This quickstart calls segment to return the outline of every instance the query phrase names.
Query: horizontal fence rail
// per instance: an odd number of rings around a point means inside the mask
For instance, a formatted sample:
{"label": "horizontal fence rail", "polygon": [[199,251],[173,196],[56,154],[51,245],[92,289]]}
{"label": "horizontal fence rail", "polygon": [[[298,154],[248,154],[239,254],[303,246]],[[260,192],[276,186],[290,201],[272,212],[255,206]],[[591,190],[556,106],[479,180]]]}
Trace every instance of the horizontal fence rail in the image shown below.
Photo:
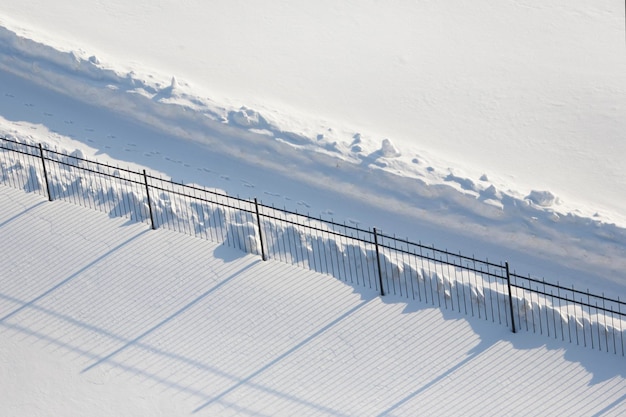
{"label": "horizontal fence rail", "polygon": [[155,177],[149,174],[86,159],[79,151],[68,154],[49,149],[46,145],[21,142],[0,138],[0,183],[44,196],[51,200],[62,200],[106,213],[111,217],[123,217],[148,224],[154,229],[163,228],[219,243],[270,259],[330,275],[358,289],[373,290],[381,294],[417,301],[509,327],[515,332],[532,332],[595,349],[625,356],[626,306],[622,301],[511,273],[508,264],[488,262],[387,235],[375,229],[364,229],[261,204],[255,199],[243,199],[206,188]]}
{"label": "horizontal fence rail", "polygon": [[535,332],[580,345],[625,356],[624,334],[625,322],[624,303],[619,300],[597,295],[568,288],[515,274],[511,274],[512,298],[512,304],[519,330]]}

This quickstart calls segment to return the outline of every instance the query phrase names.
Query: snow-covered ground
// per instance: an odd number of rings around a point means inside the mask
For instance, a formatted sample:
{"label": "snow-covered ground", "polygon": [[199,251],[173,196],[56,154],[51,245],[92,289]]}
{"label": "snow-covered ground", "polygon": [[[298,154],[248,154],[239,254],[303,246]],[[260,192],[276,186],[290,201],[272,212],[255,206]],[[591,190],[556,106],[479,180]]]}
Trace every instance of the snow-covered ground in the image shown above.
{"label": "snow-covered ground", "polygon": [[626,155],[624,105],[626,90],[626,54],[624,50],[624,4],[610,0],[542,0],[408,1],[385,2],[353,0],[305,2],[223,0],[207,2],[190,0],[182,4],[169,1],[59,1],[52,4],[36,0],[0,4],[2,24],[20,28],[57,47],[97,56],[104,66],[134,72],[143,79],[150,74],[161,82],[175,76],[202,98],[210,97],[218,103],[252,107],[285,129],[310,135],[324,134],[331,141],[350,142],[353,133],[360,132],[375,150],[385,136],[398,144],[409,161],[426,150],[441,157],[476,181],[481,174],[526,194],[535,188],[551,190],[571,207],[579,204],[609,217],[618,214],[624,219],[622,207],[626,182],[620,155]]}
{"label": "snow-covered ground", "polygon": [[151,229],[144,223],[131,223],[60,201],[50,202],[40,196],[1,186],[0,197],[0,272],[0,411],[7,416],[205,416],[284,416],[303,415],[338,416],[486,415],[622,415],[626,410],[626,375],[622,355],[604,353],[528,333],[512,334],[508,328],[414,302],[408,303],[349,286],[333,278],[275,262],[262,262],[260,258],[175,232]]}
{"label": "snow-covered ground", "polygon": [[[508,260],[517,271],[616,297],[626,298],[626,168],[624,164],[626,121],[626,61],[623,5],[605,0],[507,1],[395,2],[356,1],[328,2],[221,1],[215,2],[117,1],[25,1],[0,4],[0,135],[37,142],[68,151],[194,183],[338,221],[369,227],[494,261]],[[623,375],[612,371],[616,387],[588,385],[617,395],[589,403],[593,410],[614,409],[624,402]],[[3,361],[22,351],[38,354],[14,337],[4,340]],[[12,239],[7,223],[0,228],[2,244]],[[577,358],[554,366],[559,371],[577,366]],[[32,378],[27,366],[15,374]],[[586,376],[601,374],[585,364]],[[121,344],[133,340],[130,335],[115,339]],[[87,350],[85,359],[105,354]],[[514,340],[511,355],[522,354]],[[554,361],[553,349],[543,360]]]}
{"label": "snow-covered ground", "polygon": [[[87,156],[143,167],[176,179],[222,189],[246,197],[256,196],[264,202],[366,227],[375,226],[390,234],[397,233],[413,239],[484,258],[509,261],[517,271],[618,296],[626,294],[623,272],[626,268],[626,233],[618,212],[609,216],[594,212],[593,204],[570,207],[551,191],[540,189],[521,191],[492,180],[486,174],[476,178],[465,176],[446,161],[424,154],[404,153],[390,141],[373,142],[355,133],[347,142],[321,134],[308,136],[300,131],[291,131],[249,108],[231,108],[197,95],[191,87],[175,79],[162,82],[152,76],[110,69],[96,57],[80,51],[65,52],[20,36],[5,28],[0,34],[2,52],[0,62],[3,91],[0,95],[0,127],[7,136],[44,142],[70,152],[79,149]],[[606,158],[620,159],[619,154],[603,147]],[[611,186],[597,182],[596,187],[612,190]]]}

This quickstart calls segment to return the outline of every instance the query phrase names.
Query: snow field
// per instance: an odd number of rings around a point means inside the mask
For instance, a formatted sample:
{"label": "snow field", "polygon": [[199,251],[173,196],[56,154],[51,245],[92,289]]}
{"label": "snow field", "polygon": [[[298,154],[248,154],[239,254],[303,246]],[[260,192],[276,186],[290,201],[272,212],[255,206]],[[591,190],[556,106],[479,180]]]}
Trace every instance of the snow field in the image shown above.
{"label": "snow field", "polygon": [[42,197],[1,186],[0,213],[1,286],[0,303],[0,363],[2,375],[1,405],[13,415],[46,415],[53,410],[63,410],[66,416],[93,415],[149,416],[161,412],[171,415],[269,415],[396,416],[421,414],[448,415],[463,411],[469,415],[524,414],[618,415],[625,411],[626,382],[620,358],[529,334],[513,336],[508,329],[421,303],[392,297],[379,298],[375,291],[351,287],[333,278],[274,262],[168,230],[150,230],[144,225],[60,202],[46,202]]}
{"label": "snow field", "polygon": [[[39,0],[27,0],[1,5],[3,27],[67,53],[72,68],[81,66],[78,58],[147,82],[153,80],[166,90],[174,75],[181,90],[188,86],[202,102],[207,97],[232,110],[251,109],[282,129],[314,139],[319,135],[340,146],[356,133],[363,135],[363,157],[378,149],[384,137],[393,141],[409,162],[425,150],[446,157],[452,167],[467,171],[474,182],[484,173],[502,190],[517,189],[525,196],[532,190],[547,190],[561,198],[563,204],[608,217],[623,224],[623,165],[618,155],[626,153],[621,136],[626,127],[621,116],[626,83],[626,57],[623,53],[623,4],[608,0],[556,0],[548,4],[535,0],[512,1],[478,0],[471,4],[458,0],[440,4],[430,2],[394,3],[392,7],[373,1],[330,1],[283,3],[265,0],[250,4],[242,0],[216,1],[210,5],[198,0],[190,0],[183,8],[163,0],[103,3],[93,0],[77,4],[64,0],[52,6]],[[32,61],[26,62],[20,73],[30,74]],[[43,75],[49,68],[37,61]]]}
{"label": "snow field", "polygon": [[[626,260],[625,176],[622,108],[626,91],[622,4],[604,0],[506,1],[492,0],[396,3],[362,2],[187,1],[185,7],[163,0],[127,2],[25,0],[0,6],[0,134],[57,149],[105,161],[228,191],[232,195],[263,197],[264,203],[391,232],[482,258],[507,259],[521,271],[624,299]],[[260,252],[254,219],[244,208],[222,210],[176,197],[176,187],[162,187],[148,205],[139,180],[113,187],[57,166],[52,174],[53,193],[68,202],[102,210],[103,214],[54,209],[62,205],[30,199],[43,192],[40,172],[30,164],[8,164],[28,196],[0,192],[0,249],[9,258],[0,260],[0,415],[184,415],[208,413],[224,415],[621,415],[626,397],[622,363],[606,357],[618,352],[624,323],[596,315],[599,308],[614,308],[583,293],[557,291],[568,300],[555,301],[553,287],[539,282],[514,288],[518,330],[543,333],[511,335],[506,328],[481,322],[503,306],[501,283],[480,282],[485,273],[459,277],[456,266],[437,261],[417,264],[393,244],[380,248],[387,296],[380,298],[358,278],[377,274],[372,245],[333,238],[333,231],[313,220],[304,233],[292,226],[288,217],[262,222],[270,257],[332,275],[336,280],[244,256],[243,252]],[[240,253],[202,241],[201,248],[166,229],[226,242]],[[144,224],[153,205],[159,230],[153,232]],[[608,356],[567,344],[571,340],[612,354]],[[116,239],[107,227],[125,229],[125,239]],[[439,305],[465,307],[464,317]],[[580,311],[568,304],[572,297],[585,305]],[[342,294],[337,300],[314,289]]]}

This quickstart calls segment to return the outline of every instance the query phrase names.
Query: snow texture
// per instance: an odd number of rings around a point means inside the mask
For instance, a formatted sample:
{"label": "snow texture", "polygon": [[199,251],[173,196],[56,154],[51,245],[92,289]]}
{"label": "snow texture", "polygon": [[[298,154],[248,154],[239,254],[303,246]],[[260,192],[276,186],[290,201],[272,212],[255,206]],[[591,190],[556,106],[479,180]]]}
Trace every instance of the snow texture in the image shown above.
{"label": "snow texture", "polygon": [[[357,132],[345,143],[332,139],[332,129],[310,138],[304,134],[284,129],[256,111],[246,107],[230,110],[195,94],[178,79],[162,84],[150,77],[142,78],[132,71],[125,73],[107,68],[73,52],[67,53],[23,37],[5,28],[1,35],[5,52],[0,62],[8,90],[0,99],[3,117],[0,121],[0,131],[9,138],[42,142],[51,148],[71,152],[78,149],[84,154],[162,173],[166,176],[228,191],[246,197],[258,196],[263,202],[349,222],[353,221],[393,233],[400,231],[410,238],[460,250],[464,253],[510,261],[523,271],[555,281],[566,280],[581,288],[589,287],[598,292],[625,294],[622,270],[626,270],[626,229],[594,210],[571,209],[552,192],[523,194],[488,181],[471,179],[441,161],[422,156],[396,155],[401,151],[388,140],[373,147]],[[549,195],[554,195],[554,204],[545,206],[550,200]]]}
{"label": "snow texture", "polygon": [[[235,0],[178,4],[162,1],[24,1],[0,4],[0,134],[11,139],[110,164],[121,178],[125,167],[215,189],[364,228],[370,227],[481,258],[508,261],[521,272],[621,299],[626,298],[625,140],[626,55],[623,51],[623,8],[617,2],[574,0],[501,2],[493,0],[397,3],[320,1],[314,3]],[[402,303],[360,292],[334,279],[215,246],[168,230],[168,222],[192,214],[194,233],[225,233],[231,246],[256,254],[260,243],[250,219],[202,206],[183,206],[167,190],[154,196],[157,232],[145,231],[147,209],[141,189],[103,188],[58,171],[51,178],[54,193],[104,207],[108,217],[61,202],[44,203],[44,182],[37,165],[0,160],[4,172],[25,172],[24,191],[0,187],[0,247],[0,289],[0,406],[6,415],[190,415],[374,415],[537,414],[624,415],[626,389],[620,359],[528,333],[515,337],[505,329],[416,303]],[[609,346],[615,325],[553,307],[550,332],[592,328]],[[454,285],[445,274],[429,274],[383,257],[382,268],[396,283],[406,285],[406,274],[435,282],[435,290],[451,296]],[[298,252],[278,252],[300,263],[311,244],[294,229],[279,223],[270,226],[278,235],[300,244]],[[522,292],[515,300],[515,310],[531,324],[541,305]],[[368,249],[326,241],[332,256],[370,255]],[[487,286],[465,288],[476,306],[484,303]]]}
{"label": "snow texture", "polygon": [[0,277],[0,368],[5,376],[0,381],[0,404],[6,414],[15,416],[64,415],[70,416],[152,415],[372,415],[531,414],[619,415],[625,412],[626,378],[621,356],[603,353],[532,334],[513,335],[508,329],[419,303],[381,298],[374,291],[359,291],[335,279],[276,262],[262,262],[259,257],[162,229],[152,231],[143,223],[130,223],[60,201],[48,202],[38,195],[0,186],[0,223],[2,230],[0,270],[7,272]]}

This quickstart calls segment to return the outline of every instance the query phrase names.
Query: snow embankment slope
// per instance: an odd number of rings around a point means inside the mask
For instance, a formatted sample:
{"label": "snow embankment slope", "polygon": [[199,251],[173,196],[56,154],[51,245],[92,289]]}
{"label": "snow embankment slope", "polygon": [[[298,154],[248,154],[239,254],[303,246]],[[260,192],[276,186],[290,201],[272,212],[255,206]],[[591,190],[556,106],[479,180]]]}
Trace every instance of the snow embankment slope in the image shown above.
{"label": "snow embankment slope", "polygon": [[388,233],[401,232],[410,238],[485,258],[508,260],[523,272],[570,284],[616,295],[625,294],[623,272],[626,268],[626,230],[618,215],[597,213],[584,207],[570,207],[551,191],[538,190],[522,193],[490,180],[487,176],[471,178],[426,155],[404,154],[389,140],[374,144],[355,131],[347,142],[335,136],[331,128],[319,133],[286,130],[279,122],[250,108],[227,108],[195,93],[191,87],[175,79],[162,82],[152,75],[120,71],[102,64],[98,58],[83,52],[59,50],[19,35],[6,28],[0,28],[0,68],[5,90],[0,99],[2,133],[12,137],[46,142],[71,151],[79,147],[85,154],[139,164],[169,176],[211,187],[220,187],[233,194],[261,196],[264,202],[382,229]]}
{"label": "snow embankment slope", "polygon": [[470,3],[464,0],[400,2],[357,1],[277,2],[273,0],[214,0],[209,4],[201,0],[189,0],[182,6],[167,0],[107,0],[59,1],[25,0],[0,4],[1,21],[62,50],[84,51],[126,72],[155,75],[168,86],[172,76],[192,84],[196,95],[209,96],[218,101],[259,110],[267,120],[281,122],[283,131],[302,132],[313,138],[320,133],[332,141],[349,142],[358,131],[365,142],[373,141],[371,151],[378,149],[383,138],[391,138],[409,160],[424,149],[444,157],[452,167],[469,169],[474,182],[485,172],[497,187],[500,180],[525,195],[534,189],[550,190],[566,205],[582,204],[605,216],[605,208],[624,219],[621,202],[626,182],[622,160],[616,156],[626,154],[626,143],[621,139],[626,123],[622,116],[626,85],[626,55],[624,51],[624,6],[613,0],[476,0]]}
{"label": "snow embankment slope", "polygon": [[486,415],[619,415],[626,412],[626,380],[621,356],[605,354],[530,334],[511,334],[508,329],[413,303],[408,303],[359,291],[331,278],[275,262],[262,262],[259,258],[191,237],[117,219],[59,201],[49,203],[41,197],[0,186],[0,309],[0,408],[9,415],[34,417],[39,415],[148,416],[163,413],[171,416],[196,415],[321,415],[335,416]]}

